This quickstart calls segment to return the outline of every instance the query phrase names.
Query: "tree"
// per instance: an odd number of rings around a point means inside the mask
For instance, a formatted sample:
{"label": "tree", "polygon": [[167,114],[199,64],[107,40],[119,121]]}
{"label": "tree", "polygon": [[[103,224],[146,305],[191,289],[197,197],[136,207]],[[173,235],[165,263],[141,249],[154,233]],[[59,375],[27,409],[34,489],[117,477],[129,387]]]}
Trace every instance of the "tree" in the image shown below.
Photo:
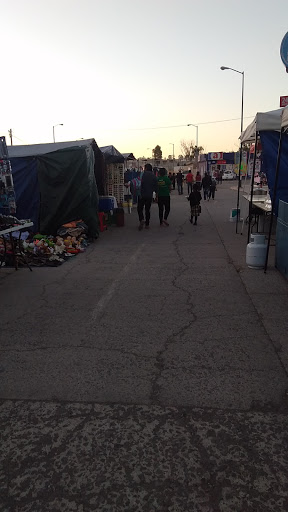
{"label": "tree", "polygon": [[186,160],[191,160],[193,159],[202,152],[203,152],[204,148],[202,146],[196,147],[198,146],[194,145],[194,141],[188,141],[182,140],[181,143],[181,148],[183,152],[183,155]]}
{"label": "tree", "polygon": [[157,144],[153,150],[153,155],[155,160],[161,160],[162,158],[162,151],[160,146],[158,145]]}

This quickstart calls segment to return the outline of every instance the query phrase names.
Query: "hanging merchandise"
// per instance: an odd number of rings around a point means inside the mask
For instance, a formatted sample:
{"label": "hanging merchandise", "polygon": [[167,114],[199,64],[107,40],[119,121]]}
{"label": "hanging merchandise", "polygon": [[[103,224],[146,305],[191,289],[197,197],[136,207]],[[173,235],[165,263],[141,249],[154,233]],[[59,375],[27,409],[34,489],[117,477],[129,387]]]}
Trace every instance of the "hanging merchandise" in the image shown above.
{"label": "hanging merchandise", "polygon": [[1,135],[0,140],[0,213],[6,215],[14,215],[16,212],[16,204],[14,187],[11,164],[8,158],[8,152],[5,137]]}

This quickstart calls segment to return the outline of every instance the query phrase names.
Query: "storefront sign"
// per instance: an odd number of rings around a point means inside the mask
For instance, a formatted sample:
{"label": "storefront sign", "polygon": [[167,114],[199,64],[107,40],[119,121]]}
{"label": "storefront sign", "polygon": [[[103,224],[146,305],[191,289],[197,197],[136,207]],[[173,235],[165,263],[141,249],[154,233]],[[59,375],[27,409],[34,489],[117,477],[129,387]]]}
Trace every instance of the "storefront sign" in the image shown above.
{"label": "storefront sign", "polygon": [[216,152],[214,153],[208,153],[208,160],[223,160],[223,152]]}
{"label": "storefront sign", "polygon": [[288,104],[288,96],[281,96],[280,99],[280,107],[286,107]]}
{"label": "storefront sign", "polygon": [[286,68],[286,72],[287,71],[288,65],[288,32],[287,32],[284,37],[281,43],[280,52],[281,59]]}

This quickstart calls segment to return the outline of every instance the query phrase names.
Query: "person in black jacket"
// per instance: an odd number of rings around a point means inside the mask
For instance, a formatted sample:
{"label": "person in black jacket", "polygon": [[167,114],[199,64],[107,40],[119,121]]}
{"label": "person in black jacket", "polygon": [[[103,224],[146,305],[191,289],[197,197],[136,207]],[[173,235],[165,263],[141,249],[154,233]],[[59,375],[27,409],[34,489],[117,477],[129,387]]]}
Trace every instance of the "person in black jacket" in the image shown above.
{"label": "person in black jacket", "polygon": [[202,180],[202,185],[204,196],[204,200],[208,199],[209,197],[210,187],[212,183],[212,179],[210,175],[206,172]]}
{"label": "person in black jacket", "polygon": [[213,201],[214,200],[216,188],[216,179],[213,177],[211,181],[210,189],[209,194],[209,200],[210,200],[212,196]]}
{"label": "person in black jacket", "polygon": [[145,206],[145,228],[149,230],[150,216],[150,212],[153,196],[154,191],[157,195],[158,189],[158,184],[157,179],[153,171],[151,164],[145,164],[144,171],[141,182],[141,194],[138,199],[138,203],[137,208],[139,220],[139,225],[138,229],[142,231],[144,224],[144,216],[143,211]]}
{"label": "person in black jacket", "polygon": [[190,202],[191,216],[190,221],[192,225],[193,221],[193,217],[195,217],[194,225],[197,225],[197,219],[201,212],[201,207],[200,202],[202,199],[201,195],[198,189],[198,186],[195,182],[193,185],[193,189],[188,198],[189,202]]}
{"label": "person in black jacket", "polygon": [[179,170],[176,176],[177,186],[178,190],[178,194],[181,195],[183,194],[183,179],[184,177],[181,171],[182,170]]}

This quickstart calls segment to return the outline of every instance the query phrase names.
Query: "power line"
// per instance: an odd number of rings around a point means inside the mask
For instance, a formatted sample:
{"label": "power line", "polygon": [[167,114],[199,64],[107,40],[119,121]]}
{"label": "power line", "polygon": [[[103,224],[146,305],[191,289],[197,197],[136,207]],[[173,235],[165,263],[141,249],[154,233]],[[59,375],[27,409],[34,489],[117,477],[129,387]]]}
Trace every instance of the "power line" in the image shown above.
{"label": "power line", "polygon": [[[133,128],[127,129],[130,131],[150,130],[164,129],[175,128],[186,127],[190,125],[186,124],[183,124],[181,125],[174,125],[154,127],[138,128]],[[219,120],[203,122],[195,123],[194,126],[209,124],[221,123],[225,122],[236,121],[240,120],[242,118],[233,118],[229,119]],[[248,119],[253,118],[256,116],[245,116],[244,119]]]}
{"label": "power line", "polygon": [[[232,118],[234,119],[230,119],[214,121],[204,122],[198,123],[198,125],[210,124],[226,122],[233,121],[237,121],[241,119],[242,118]],[[256,117],[254,116],[248,116],[244,117],[244,119],[248,119]]]}
{"label": "power line", "polygon": [[13,132],[13,137],[22,142],[26,145],[29,144],[16,136],[15,135]]}

